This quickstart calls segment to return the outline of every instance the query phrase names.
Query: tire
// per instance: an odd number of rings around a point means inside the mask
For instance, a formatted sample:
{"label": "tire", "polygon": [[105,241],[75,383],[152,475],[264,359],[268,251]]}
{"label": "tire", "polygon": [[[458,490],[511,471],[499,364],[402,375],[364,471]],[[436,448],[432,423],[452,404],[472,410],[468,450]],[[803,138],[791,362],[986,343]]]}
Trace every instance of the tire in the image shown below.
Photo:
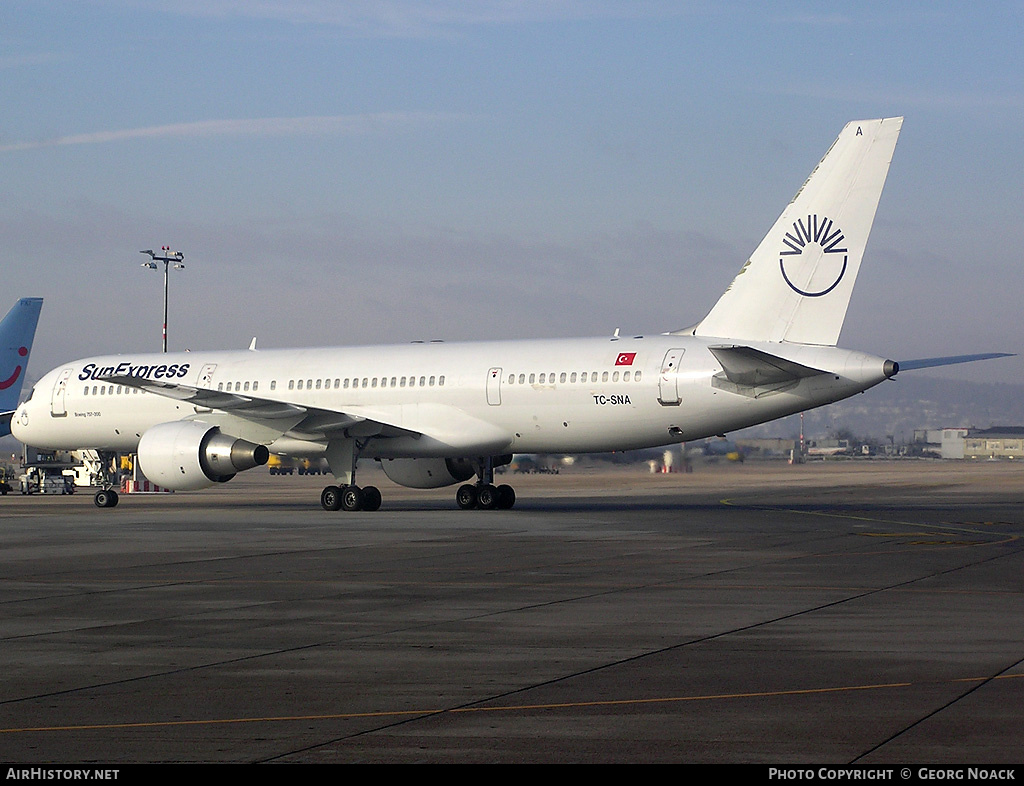
{"label": "tire", "polygon": [[339,511],[342,505],[342,494],[340,488],[332,485],[324,488],[321,494],[321,505],[325,511]]}
{"label": "tire", "polygon": [[102,508],[110,508],[114,507],[118,504],[119,500],[117,492],[112,490],[99,490],[94,497],[94,502],[97,507]]}
{"label": "tire", "polygon": [[495,509],[498,505],[498,494],[497,489],[492,485],[488,484],[484,484],[477,488],[477,505],[480,509],[487,510]]}
{"label": "tire", "polygon": [[514,506],[516,499],[515,491],[511,486],[504,484],[498,486],[496,490],[498,497],[497,509],[510,509]]}
{"label": "tire", "polygon": [[363,501],[362,506],[362,510],[371,512],[379,510],[382,502],[382,496],[380,490],[373,486],[367,486],[362,489]]}
{"label": "tire", "polygon": [[358,486],[347,486],[341,489],[341,506],[345,511],[352,512],[362,509],[363,503],[363,495],[362,491]]}
{"label": "tire", "polygon": [[473,485],[467,484],[459,488],[456,495],[456,501],[459,508],[465,510],[476,508],[477,502],[477,490]]}

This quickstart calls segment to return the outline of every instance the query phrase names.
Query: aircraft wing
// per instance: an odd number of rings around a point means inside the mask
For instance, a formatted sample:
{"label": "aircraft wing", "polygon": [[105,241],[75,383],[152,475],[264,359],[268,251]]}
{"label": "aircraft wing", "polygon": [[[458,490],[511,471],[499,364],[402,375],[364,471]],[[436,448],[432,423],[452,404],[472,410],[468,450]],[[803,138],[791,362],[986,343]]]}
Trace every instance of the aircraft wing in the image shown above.
{"label": "aircraft wing", "polygon": [[155,393],[203,408],[224,410],[239,415],[264,420],[289,419],[307,412],[307,408],[291,404],[250,396],[162,381],[124,375],[114,375],[100,378],[105,382],[133,387]]}
{"label": "aircraft wing", "polygon": [[[246,394],[214,390],[170,382],[123,375],[101,376],[101,381],[133,387],[193,405],[201,416],[201,409],[223,413],[236,422],[244,421],[258,427],[262,433],[250,433],[245,436],[269,442],[285,433],[302,440],[326,440],[344,435],[349,431],[355,431],[357,436],[420,436],[423,432],[401,426],[402,412],[380,408],[367,413],[338,411],[300,405]],[[224,419],[221,415],[208,419],[219,422]]]}

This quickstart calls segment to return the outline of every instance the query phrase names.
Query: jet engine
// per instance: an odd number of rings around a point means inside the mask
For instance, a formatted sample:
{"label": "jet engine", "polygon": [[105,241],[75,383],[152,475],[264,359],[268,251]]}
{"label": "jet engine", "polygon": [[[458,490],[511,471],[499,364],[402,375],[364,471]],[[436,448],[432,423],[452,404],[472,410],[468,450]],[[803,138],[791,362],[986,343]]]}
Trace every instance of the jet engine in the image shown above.
{"label": "jet engine", "polygon": [[270,455],[266,447],[221,433],[219,427],[196,421],[179,421],[159,424],[147,430],[141,437],[137,452],[140,468],[148,479],[163,487],[178,490],[194,490],[229,481],[238,472],[266,464]]}
{"label": "jet engine", "polygon": [[[467,481],[476,474],[476,462],[466,458],[400,458],[381,460],[383,469],[388,478],[399,485],[422,489],[443,487]],[[510,464],[512,455],[492,456],[492,466],[496,467]]]}
{"label": "jet engine", "polygon": [[381,460],[382,467],[389,479],[400,485],[419,489],[438,488],[466,481],[475,475],[475,469],[472,461],[462,458],[453,459],[439,458],[400,458]]}

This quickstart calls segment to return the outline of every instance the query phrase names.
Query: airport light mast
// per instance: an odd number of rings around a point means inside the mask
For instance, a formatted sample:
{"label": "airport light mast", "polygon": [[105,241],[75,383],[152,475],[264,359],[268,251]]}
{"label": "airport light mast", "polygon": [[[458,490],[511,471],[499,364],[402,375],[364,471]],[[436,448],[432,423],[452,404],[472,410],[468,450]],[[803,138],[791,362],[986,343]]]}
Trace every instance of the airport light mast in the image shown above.
{"label": "airport light mast", "polygon": [[168,276],[169,264],[174,263],[174,269],[184,269],[182,252],[171,252],[169,246],[162,246],[159,257],[154,250],[146,250],[139,252],[151,256],[151,261],[142,263],[142,267],[159,270],[158,262],[163,262],[164,269],[163,327],[162,332],[162,352],[167,353],[168,292]]}

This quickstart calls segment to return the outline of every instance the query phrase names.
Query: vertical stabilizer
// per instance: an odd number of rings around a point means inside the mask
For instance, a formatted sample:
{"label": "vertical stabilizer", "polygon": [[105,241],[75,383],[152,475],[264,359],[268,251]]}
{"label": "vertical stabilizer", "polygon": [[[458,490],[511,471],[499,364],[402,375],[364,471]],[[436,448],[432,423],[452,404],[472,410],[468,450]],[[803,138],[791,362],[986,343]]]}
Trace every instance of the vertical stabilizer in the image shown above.
{"label": "vertical stabilizer", "polygon": [[835,346],[840,333],[903,118],[851,121],[845,128],[706,318],[694,330],[694,334],[750,341],[784,341]]}
{"label": "vertical stabilizer", "polygon": [[10,433],[10,418],[19,401],[30,352],[42,304],[42,298],[21,298],[12,308],[0,323],[0,436],[5,436]]}

